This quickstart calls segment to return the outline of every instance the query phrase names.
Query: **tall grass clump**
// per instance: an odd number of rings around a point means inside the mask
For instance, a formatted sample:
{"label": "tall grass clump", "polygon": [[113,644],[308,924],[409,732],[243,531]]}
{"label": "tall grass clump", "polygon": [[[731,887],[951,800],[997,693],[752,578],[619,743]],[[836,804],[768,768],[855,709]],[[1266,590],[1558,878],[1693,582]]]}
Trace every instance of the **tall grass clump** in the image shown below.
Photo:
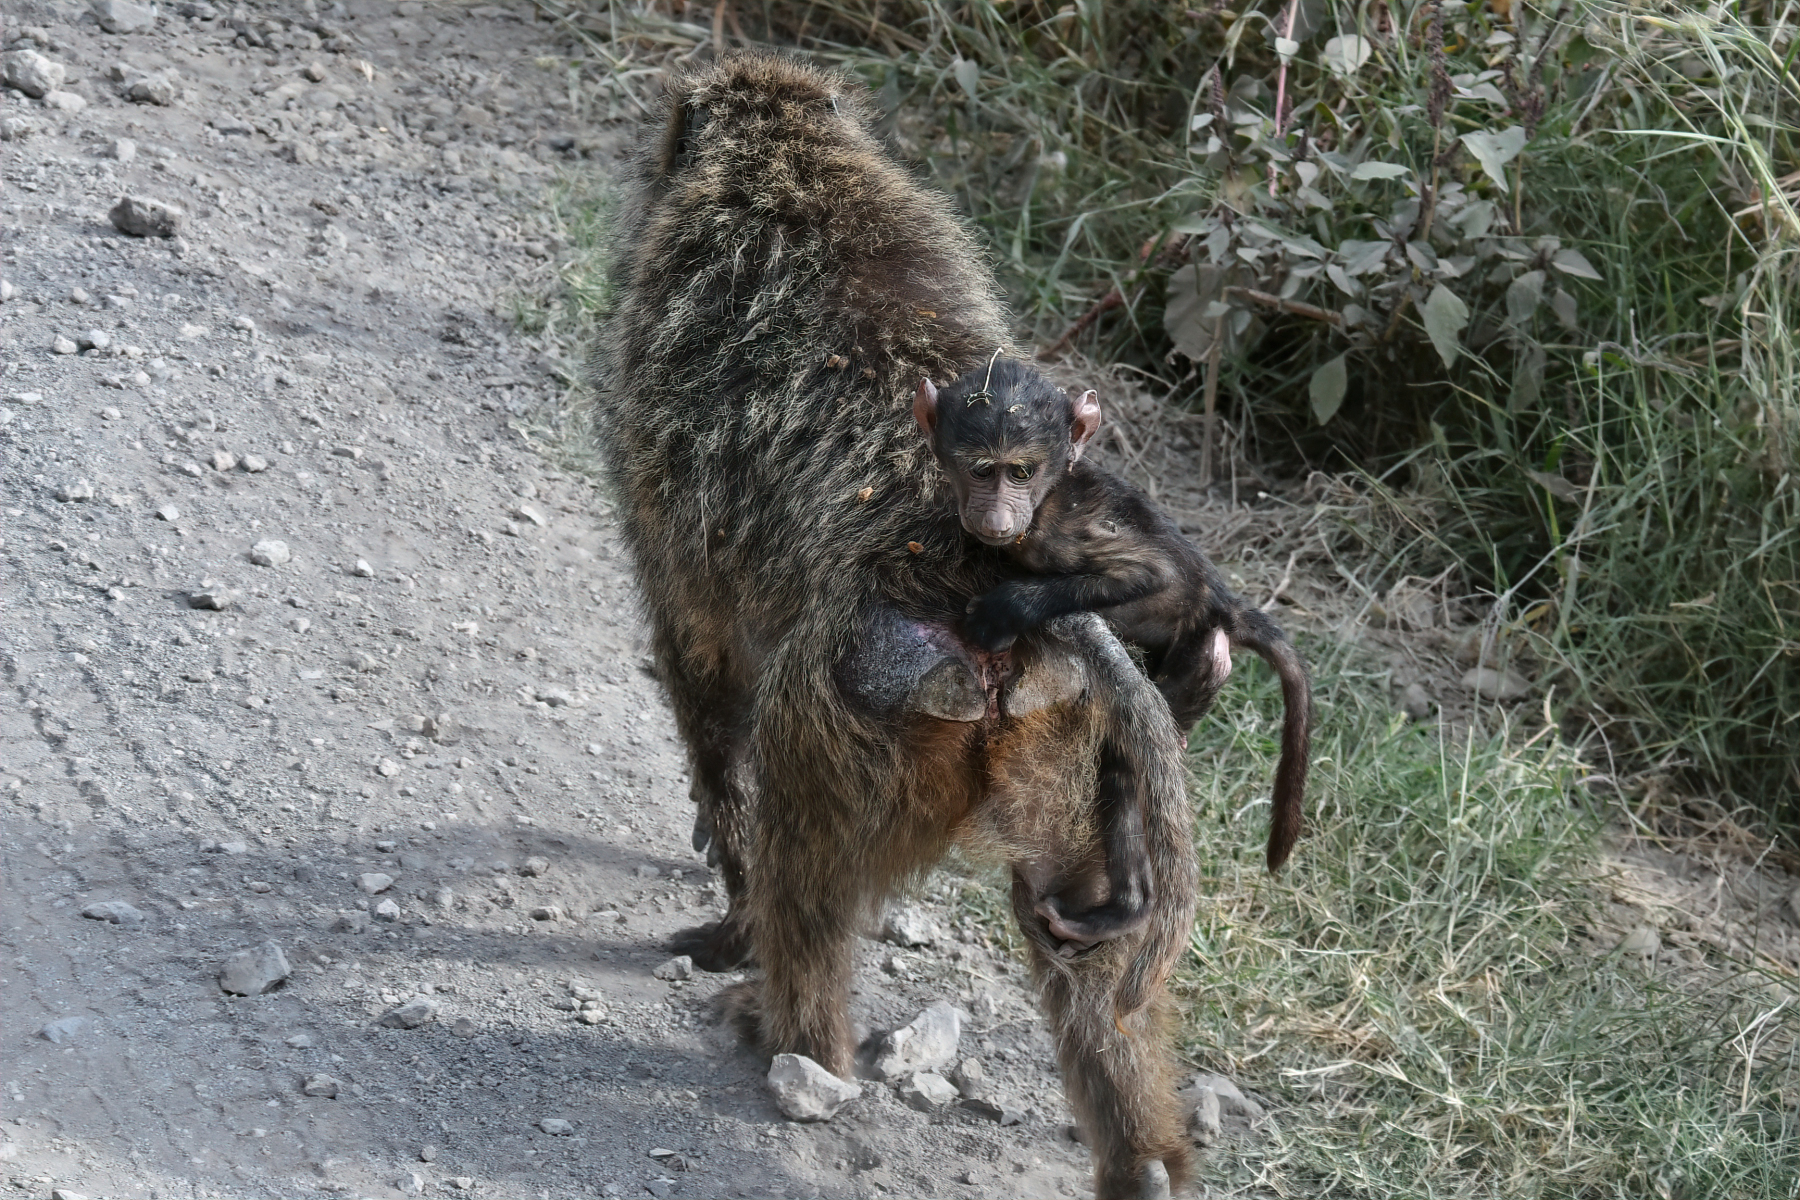
{"label": "tall grass clump", "polygon": [[1598,727],[1622,769],[1675,770],[1794,829],[1800,821],[1800,423],[1794,320],[1800,304],[1798,9],[1786,0],[1696,6],[1665,0],[1452,3],[1429,0],[1269,0],[1241,5],[969,0],[768,0],[715,6],[711,25],[684,22],[648,1],[587,6],[575,17],[610,58],[602,83],[622,112],[648,94],[644,55],[751,40],[791,45],[858,70],[888,110],[891,136],[962,199],[1041,342],[1132,362],[1164,379],[1174,403],[1200,407],[1211,392],[1260,457],[1366,471],[1385,486],[1444,506],[1421,574],[1452,566],[1496,599],[1494,617],[1537,661],[1565,721]]}
{"label": "tall grass clump", "polygon": [[1276,751],[1279,698],[1272,674],[1254,666],[1194,735],[1203,896],[1185,980],[1193,1058],[1283,1099],[1264,1142],[1210,1159],[1207,1171],[1234,1173],[1247,1194],[1369,1198],[1401,1197],[1730,1197],[1751,1200],[1791,1197],[1800,1181],[1800,1117],[1791,1103],[1799,1069],[1794,981],[1743,969],[1699,984],[1676,976],[1676,963],[1620,953],[1617,934],[1596,923],[1595,816],[1569,800],[1584,771],[1548,729],[1538,741],[1469,732],[1450,738],[1394,715],[1384,693],[1343,652],[1308,644],[1319,666],[1321,726],[1315,740],[1312,835],[1279,881],[1262,874],[1256,857],[1265,809],[1244,805],[1265,792]]}

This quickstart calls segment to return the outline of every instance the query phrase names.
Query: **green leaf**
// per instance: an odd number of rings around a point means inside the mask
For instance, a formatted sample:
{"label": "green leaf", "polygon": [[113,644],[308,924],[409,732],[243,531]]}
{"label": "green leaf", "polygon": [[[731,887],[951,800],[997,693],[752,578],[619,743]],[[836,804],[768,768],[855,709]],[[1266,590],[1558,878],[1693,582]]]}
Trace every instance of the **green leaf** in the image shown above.
{"label": "green leaf", "polygon": [[1373,179],[1390,179],[1410,174],[1412,169],[1402,165],[1373,161],[1365,161],[1357,166],[1352,172],[1350,177],[1353,182]]}
{"label": "green leaf", "polygon": [[959,58],[953,61],[951,70],[958,83],[972,101],[977,99],[980,76],[979,66],[971,60]]}
{"label": "green leaf", "polygon": [[1565,248],[1557,250],[1552,257],[1551,266],[1567,275],[1599,281],[1603,281],[1603,277],[1579,251]]}
{"label": "green leaf", "polygon": [[1556,317],[1563,326],[1572,331],[1579,330],[1577,315],[1577,302],[1571,294],[1559,288],[1552,297],[1551,306]]}
{"label": "green leaf", "polygon": [[1164,327],[1178,351],[1195,362],[1206,361],[1218,326],[1219,314],[1212,310],[1222,294],[1224,275],[1218,268],[1205,264],[1188,264],[1179,268],[1169,276],[1164,313]]}
{"label": "green leaf", "polygon": [[1522,328],[1529,322],[1541,301],[1546,276],[1544,271],[1538,270],[1520,275],[1509,284],[1505,294],[1505,300],[1509,323]]}
{"label": "green leaf", "polygon": [[1372,54],[1373,46],[1369,40],[1356,35],[1341,35],[1327,40],[1323,49],[1325,63],[1333,73],[1341,76],[1351,74],[1366,64]]}
{"label": "green leaf", "polygon": [[1484,173],[1505,193],[1509,191],[1504,169],[1523,149],[1528,139],[1522,126],[1513,125],[1497,134],[1484,131],[1472,131],[1461,136],[1461,142],[1478,160]]}
{"label": "green leaf", "polygon": [[1433,288],[1421,311],[1427,333],[1447,368],[1452,365],[1460,352],[1459,334],[1469,323],[1469,310],[1462,300],[1440,283]]}
{"label": "green leaf", "polygon": [[1309,391],[1312,412],[1318,424],[1325,425],[1335,414],[1341,405],[1347,389],[1347,377],[1346,356],[1341,354],[1317,368],[1311,376]]}

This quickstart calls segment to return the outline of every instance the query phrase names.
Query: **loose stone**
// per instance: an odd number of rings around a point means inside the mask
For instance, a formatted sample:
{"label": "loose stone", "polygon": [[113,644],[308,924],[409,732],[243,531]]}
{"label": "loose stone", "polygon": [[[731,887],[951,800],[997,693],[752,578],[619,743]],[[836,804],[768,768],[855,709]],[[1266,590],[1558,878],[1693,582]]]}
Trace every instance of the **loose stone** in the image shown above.
{"label": "loose stone", "polygon": [[279,945],[273,941],[265,941],[256,947],[240,950],[229,956],[222,965],[218,974],[218,984],[224,992],[246,996],[263,994],[278,986],[291,975],[291,969]]}
{"label": "loose stone", "polygon": [[86,918],[106,921],[118,925],[136,925],[144,922],[146,916],[143,912],[127,902],[114,900],[95,902],[82,909],[81,915]]}
{"label": "loose stone", "polygon": [[402,1029],[413,1029],[436,1019],[439,1011],[438,1001],[426,996],[418,995],[383,1015],[376,1023],[382,1027]]}
{"label": "loose stone", "polygon": [[767,1081],[780,1111],[791,1120],[812,1122],[829,1120],[848,1102],[861,1096],[863,1090],[857,1084],[838,1078],[813,1059],[785,1052],[775,1056]]}

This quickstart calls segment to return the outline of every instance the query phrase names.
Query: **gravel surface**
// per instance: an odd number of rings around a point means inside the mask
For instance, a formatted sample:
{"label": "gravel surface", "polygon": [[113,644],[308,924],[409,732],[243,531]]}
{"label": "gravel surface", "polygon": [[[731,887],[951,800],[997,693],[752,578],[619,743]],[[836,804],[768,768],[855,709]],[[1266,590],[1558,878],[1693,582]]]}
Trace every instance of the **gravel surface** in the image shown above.
{"label": "gravel surface", "polygon": [[558,395],[559,348],[520,337],[504,318],[508,298],[552,269],[558,248],[536,223],[543,186],[576,150],[604,159],[626,132],[571,111],[554,29],[525,6],[55,3],[12,0],[3,14],[9,90],[0,99],[0,811],[0,1174],[25,1194],[112,1196],[990,1196],[1087,1194],[1089,1173],[1019,969],[930,883],[919,912],[860,948],[856,1020],[891,1031],[940,1001],[964,1011],[951,1084],[916,1064],[895,1083],[872,1079],[827,1123],[784,1121],[764,1079],[770,1067],[715,1022],[709,999],[729,981],[670,962],[666,937],[721,911],[720,886],[690,848],[687,782],[605,502],[535,445],[523,418]]}

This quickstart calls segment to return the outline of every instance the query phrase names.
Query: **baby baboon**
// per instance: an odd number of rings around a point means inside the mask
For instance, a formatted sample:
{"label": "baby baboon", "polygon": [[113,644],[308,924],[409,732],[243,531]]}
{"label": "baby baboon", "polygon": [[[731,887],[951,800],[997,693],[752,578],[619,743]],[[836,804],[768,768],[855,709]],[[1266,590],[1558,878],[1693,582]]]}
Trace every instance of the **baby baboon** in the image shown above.
{"label": "baby baboon", "polygon": [[[1165,977],[1187,945],[1196,877],[1174,728],[1162,701],[1098,618],[1078,613],[1027,634],[1007,653],[985,653],[960,632],[965,603],[1008,577],[1004,556],[969,541],[933,497],[936,466],[912,429],[909,398],[920,376],[949,377],[1007,338],[1007,319],[979,250],[940,196],[923,187],[880,147],[865,92],[844,78],[775,56],[734,55],[673,80],[659,126],[639,157],[620,234],[618,309],[594,368],[600,397],[596,421],[653,633],[656,658],[690,754],[699,832],[714,841],[730,902],[724,920],[684,943],[700,966],[723,969],[754,958],[764,975],[735,991],[738,1012],[769,1051],[806,1054],[840,1075],[852,1069],[847,1007],[853,933],[872,908],[958,843],[1012,864],[1015,899],[1073,1103],[1089,1136],[1100,1196],[1156,1195],[1186,1174],[1189,1154],[1172,1099]],[[1051,896],[1073,922],[1110,901],[1113,877],[1129,880],[1141,917],[1117,936],[1066,945],[1036,908]],[[1095,829],[1102,772],[1112,825],[1141,824],[1142,839],[1115,846]]]}
{"label": "baby baboon", "polygon": [[[1148,671],[1162,691],[1183,734],[1209,709],[1231,668],[1230,643],[1252,648],[1281,678],[1285,705],[1282,751],[1273,792],[1267,863],[1272,870],[1283,864],[1300,832],[1309,743],[1310,689],[1304,662],[1274,621],[1230,592],[1216,568],[1156,503],[1131,484],[1082,460],[1083,452],[1102,421],[1094,391],[1072,398],[1022,362],[1001,358],[999,351],[940,392],[927,378],[916,389],[913,413],[951,484],[963,528],[987,545],[1003,548],[1030,575],[1005,582],[969,602],[967,632],[987,652],[1005,651],[1017,637],[1054,617],[1083,610],[1099,613],[1121,639],[1146,651]],[[1115,882],[1114,905],[1096,908],[1077,929],[1103,930],[1132,892]],[[1107,836],[1114,840],[1132,837],[1128,812],[1125,824]]]}

